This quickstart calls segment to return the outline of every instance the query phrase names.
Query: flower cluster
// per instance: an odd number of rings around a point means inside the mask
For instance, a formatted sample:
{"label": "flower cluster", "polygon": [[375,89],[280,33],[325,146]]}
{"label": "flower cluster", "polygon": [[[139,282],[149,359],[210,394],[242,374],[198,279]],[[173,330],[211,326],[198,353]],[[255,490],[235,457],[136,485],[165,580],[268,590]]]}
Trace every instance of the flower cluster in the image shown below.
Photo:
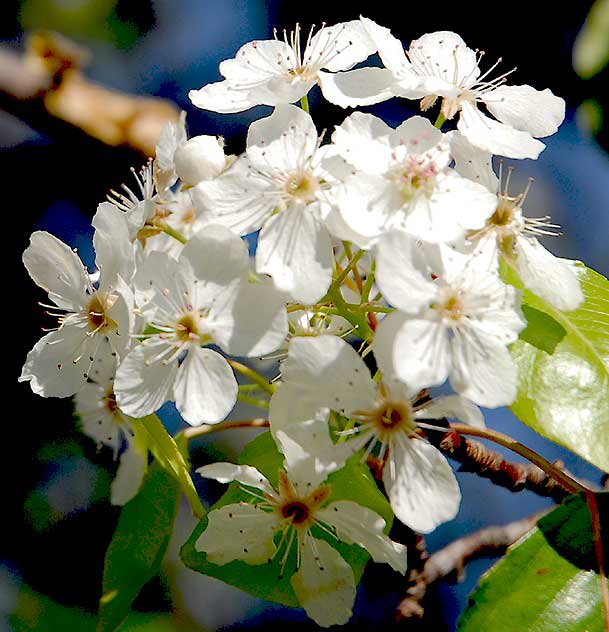
{"label": "flower cluster", "polygon": [[[100,205],[93,220],[96,270],[91,274],[71,249],[47,232],[35,232],[22,258],[33,280],[49,294],[49,311],[59,322],[29,352],[20,380],[29,380],[33,391],[45,397],[75,396],[84,431],[121,455],[111,501],[121,505],[136,494],[146,468],[148,447],[139,440],[134,424],[171,400],[188,425],[215,424],[225,419],[237,401],[260,391],[259,405],[267,406],[272,435],[285,459],[276,488],[252,466],[215,463],[199,469],[201,475],[224,482],[237,481],[252,500],[215,509],[196,545],[217,566],[236,560],[257,566],[297,548],[297,563],[290,585],[309,616],[322,626],[348,621],[355,594],[354,573],[331,543],[341,539],[366,549],[373,559],[405,573],[405,548],[387,538],[385,520],[369,508],[347,500],[332,500],[328,477],[356,453],[377,465],[394,516],[413,529],[424,534],[457,515],[461,492],[449,463],[425,436],[447,417],[478,426],[485,424],[479,407],[509,406],[516,398],[517,374],[508,348],[527,324],[520,309],[520,291],[504,282],[501,269],[510,267],[525,287],[562,311],[576,309],[583,296],[570,264],[553,256],[536,239],[556,228],[547,219],[524,216],[526,192],[510,193],[510,172],[494,174],[492,157],[536,158],[544,147],[539,138],[554,133],[564,117],[564,101],[546,90],[507,85],[508,72],[492,77],[496,64],[481,70],[482,53],[471,50],[455,32],[429,33],[413,41],[407,49],[385,28],[365,18],[311,31],[304,44],[299,29],[272,40],[250,42],[219,66],[224,79],[189,93],[195,106],[223,113],[238,112],[260,104],[275,106],[271,115],[251,123],[243,155],[226,156],[222,139],[210,136],[187,137],[184,118],[167,125],[158,143],[156,159],[140,172],[136,193],[127,187]],[[308,111],[307,92],[317,84],[326,100],[343,107],[370,105],[394,97],[419,100],[423,113],[440,104],[435,125],[423,116],[413,116],[394,129],[372,114],[352,112],[324,140]],[[270,383],[234,358],[282,357],[276,380]],[[243,237],[257,232],[257,247],[251,260]],[[428,389],[448,382],[453,393],[430,397]],[[354,67],[377,53],[385,67]],[[235,369],[253,383],[238,386]],[[442,124],[456,119],[456,129],[443,133]]]}

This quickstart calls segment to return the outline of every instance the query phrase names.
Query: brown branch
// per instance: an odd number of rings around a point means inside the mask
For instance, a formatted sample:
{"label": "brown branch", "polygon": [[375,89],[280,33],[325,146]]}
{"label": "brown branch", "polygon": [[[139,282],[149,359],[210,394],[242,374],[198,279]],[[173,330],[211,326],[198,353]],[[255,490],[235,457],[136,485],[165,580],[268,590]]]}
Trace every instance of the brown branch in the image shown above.
{"label": "brown branch", "polygon": [[25,53],[21,55],[7,48],[0,48],[0,107],[37,129],[46,133],[49,129],[62,133],[61,126],[75,129],[110,146],[126,146],[148,156],[153,156],[161,130],[167,121],[179,119],[179,111],[172,103],[161,99],[124,94],[91,81],[80,71],[89,59],[89,52],[58,34],[46,32],[37,32],[28,38]]}
{"label": "brown branch", "polygon": [[471,560],[486,556],[497,556],[503,554],[507,548],[534,526],[539,518],[551,510],[547,509],[530,516],[503,526],[493,526],[482,529],[452,542],[442,549],[427,558],[422,569],[416,568],[411,569],[409,573],[406,595],[397,608],[396,617],[398,621],[413,618],[422,618],[424,614],[423,602],[428,586],[436,581],[455,575],[459,582],[465,566]]}
{"label": "brown branch", "polygon": [[[562,484],[534,464],[508,462],[503,455],[488,448],[479,442],[465,437],[457,432],[451,431],[442,438],[438,446],[441,450],[461,464],[460,471],[474,472],[482,477],[490,479],[494,483],[515,492],[527,489],[541,496],[551,497],[555,502],[559,503],[572,492],[563,487]],[[561,467],[561,463],[554,463],[557,468]]]}

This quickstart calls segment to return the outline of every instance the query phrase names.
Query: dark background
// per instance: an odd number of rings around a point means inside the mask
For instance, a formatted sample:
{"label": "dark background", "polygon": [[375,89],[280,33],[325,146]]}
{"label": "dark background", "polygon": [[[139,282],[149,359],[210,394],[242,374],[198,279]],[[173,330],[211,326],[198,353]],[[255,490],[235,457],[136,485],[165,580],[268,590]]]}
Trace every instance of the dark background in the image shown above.
{"label": "dark background", "polygon": [[[547,148],[537,161],[519,161],[516,176],[523,183],[530,174],[537,178],[527,204],[530,215],[550,215],[564,227],[565,236],[545,243],[556,253],[582,260],[607,276],[609,268],[606,243],[609,236],[609,163],[602,147],[609,147],[607,125],[593,139],[576,113],[583,101],[594,99],[607,111],[606,71],[584,82],[572,69],[572,46],[591,4],[581,0],[560,11],[556,2],[514,0],[508,4],[481,2],[282,2],[202,0],[98,0],[28,0],[2,3],[0,35],[5,45],[20,50],[25,32],[38,26],[55,29],[91,48],[94,56],[86,74],[105,85],[131,93],[164,96],[186,110],[190,134],[222,134],[231,153],[242,151],[248,122],[271,111],[263,107],[235,115],[220,115],[194,109],[186,98],[189,90],[219,79],[217,65],[249,40],[272,37],[272,27],[291,29],[299,21],[306,33],[312,23],[347,21],[362,14],[391,29],[405,43],[427,31],[456,30],[470,47],[485,50],[485,65],[503,57],[502,71],[518,66],[510,81],[550,89],[567,100],[567,118],[559,133],[547,140]],[[2,549],[0,555],[0,617],[25,608],[21,595],[30,590],[81,612],[95,612],[100,591],[103,556],[120,511],[106,500],[116,465],[109,450],[97,451],[92,441],[77,432],[70,401],[33,397],[28,384],[15,382],[26,355],[48,322],[35,302],[46,299],[24,271],[20,258],[34,229],[48,230],[78,249],[87,264],[92,265],[90,218],[109,190],[130,179],[129,168],[141,166],[143,158],[131,150],[110,148],[64,125],[39,120],[29,128],[25,109],[23,121],[0,112],[0,172],[3,176],[5,245],[9,283],[4,295],[9,364],[5,395],[2,471],[4,485]],[[267,606],[203,582],[170,561],[162,580],[152,581],[135,604],[139,611],[178,611],[177,630],[213,629],[234,623],[234,629],[269,629],[273,621],[282,630],[287,622],[304,630],[315,627],[300,613]],[[490,523],[503,523],[529,514],[550,503],[527,492],[512,494],[470,474],[459,474],[465,501],[456,520],[439,528],[427,541],[433,551],[463,534]],[[394,576],[379,570],[367,573],[353,624],[375,629],[387,624],[401,592]],[[485,559],[469,566],[464,584],[442,583],[431,593],[428,618],[418,629],[450,630],[478,576],[491,563]],[[491,411],[486,423],[518,438],[551,459],[563,458],[574,474],[598,482],[600,472],[516,422],[507,411]],[[415,111],[416,102],[395,99],[365,110],[374,112],[395,126]],[[310,94],[312,113],[319,130],[340,123],[348,113]],[[233,458],[237,448],[224,439],[214,444],[197,443],[192,457],[196,466],[210,448]],[[58,630],[42,618],[33,628],[20,628],[12,616],[5,629]],[[191,527],[184,516],[180,525],[183,540]],[[169,410],[168,421],[174,431],[177,423]]]}

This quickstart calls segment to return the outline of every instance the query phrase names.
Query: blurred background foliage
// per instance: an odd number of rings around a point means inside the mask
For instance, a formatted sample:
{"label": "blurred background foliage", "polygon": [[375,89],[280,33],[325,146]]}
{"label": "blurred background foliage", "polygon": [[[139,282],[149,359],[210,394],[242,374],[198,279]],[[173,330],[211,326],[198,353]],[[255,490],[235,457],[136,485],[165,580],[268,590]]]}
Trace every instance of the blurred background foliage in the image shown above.
{"label": "blurred background foliage", "polygon": [[[515,0],[500,7],[484,1],[419,3],[341,1],[296,3],[282,0],[3,0],[0,34],[4,48],[23,51],[26,35],[36,29],[49,29],[67,36],[91,52],[86,76],[116,91],[167,98],[186,110],[190,134],[222,134],[232,154],[244,149],[247,124],[271,111],[263,107],[230,116],[196,110],[188,103],[187,91],[219,78],[217,66],[247,41],[272,37],[272,29],[343,21],[364,15],[388,27],[405,42],[433,29],[460,32],[468,45],[485,50],[489,66],[500,56],[504,70],[517,66],[512,81],[550,89],[567,100],[567,119],[538,160],[518,163],[514,190],[531,175],[537,179],[527,203],[530,215],[550,215],[564,227],[565,236],[545,243],[556,253],[579,259],[608,276],[609,196],[609,127],[606,122],[609,1],[579,1],[560,11],[554,1]],[[72,128],[30,120],[25,104],[22,115],[5,112],[0,98],[0,157],[5,183],[4,217],[10,228],[3,248],[8,255],[9,285],[3,297],[8,308],[9,381],[5,393],[2,524],[4,528],[0,558],[0,630],[93,631],[105,552],[120,511],[109,504],[107,495],[117,465],[110,450],[97,450],[93,442],[79,432],[70,401],[33,397],[27,384],[15,384],[26,354],[49,322],[35,302],[45,298],[29,279],[19,260],[33,230],[48,230],[77,249],[88,265],[93,265],[90,219],[109,189],[129,180],[129,167],[139,167],[145,158],[127,147],[110,147]],[[121,629],[153,632],[228,629],[313,629],[302,613],[259,601],[183,568],[176,553],[194,526],[187,510],[181,513],[162,575],[150,582],[134,604],[134,613]],[[513,494],[467,473],[458,475],[465,499],[458,517],[426,538],[431,551],[480,526],[519,519],[551,503],[528,492]],[[442,582],[429,592],[425,622],[405,624],[411,629],[452,630],[469,591],[492,560],[479,560],[469,565],[463,583]],[[402,588],[391,574],[376,568],[366,572],[351,627],[388,628]],[[600,472],[521,425],[507,411],[488,411],[487,422],[553,459],[562,459],[575,475],[599,483]],[[192,445],[191,457],[196,466],[215,459],[234,459],[253,432],[240,430]],[[333,129],[347,114],[312,94],[312,112],[319,129]],[[416,103],[396,100],[368,108],[394,126],[415,112]],[[201,495],[210,503],[222,492],[216,483],[196,481]],[[162,417],[172,433],[182,426],[171,406]]]}

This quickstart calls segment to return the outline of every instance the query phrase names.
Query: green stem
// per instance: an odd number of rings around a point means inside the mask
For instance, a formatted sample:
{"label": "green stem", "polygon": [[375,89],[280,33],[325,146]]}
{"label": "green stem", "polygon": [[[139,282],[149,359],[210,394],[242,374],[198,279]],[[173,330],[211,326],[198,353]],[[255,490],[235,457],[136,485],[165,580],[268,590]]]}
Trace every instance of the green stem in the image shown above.
{"label": "green stem", "polygon": [[349,274],[354,268],[359,260],[361,259],[364,254],[364,250],[359,250],[350,260],[348,264],[344,270],[335,278],[333,282],[328,293],[329,294],[336,289],[340,289],[340,287]]}
{"label": "green stem", "polygon": [[239,401],[252,406],[263,409],[269,409],[269,400],[253,397],[249,395],[240,392],[237,396],[238,401]]}
{"label": "green stem", "polygon": [[310,112],[309,105],[308,96],[306,95],[300,99],[300,105],[303,110],[304,111],[308,113]]}
{"label": "green stem", "polygon": [[172,228],[166,224],[159,227],[162,227],[163,232],[164,232],[181,243],[186,244],[188,240],[182,235],[177,231]]}
{"label": "green stem", "polygon": [[361,302],[364,303],[368,302],[370,292],[374,282],[375,278],[376,261],[373,260],[371,267],[366,277],[366,279],[362,289],[361,298]]}
{"label": "green stem", "polygon": [[532,450],[514,439],[502,433],[488,428],[482,429],[458,423],[450,423],[450,429],[460,434],[474,436],[488,440],[507,448],[520,455],[529,461],[533,463],[547,474],[562,484],[564,488],[572,493],[585,492],[590,492],[587,488],[560,469]]}
{"label": "green stem", "polygon": [[350,310],[340,291],[340,287],[336,287],[330,290],[328,294],[338,311],[338,314],[344,318],[353,325],[356,331],[355,333],[364,341],[373,335],[369,325],[365,314]]}
{"label": "green stem", "polygon": [[435,128],[441,129],[442,126],[446,119],[442,112],[440,112],[434,124]]}
{"label": "green stem", "polygon": [[358,269],[356,265],[363,253],[363,249],[358,252],[359,258],[355,261],[352,253],[351,246],[348,241],[343,240],[342,242],[345,253],[350,261],[350,263],[354,262],[353,265],[351,265],[355,282],[357,286],[360,296],[363,290],[363,283]]}
{"label": "green stem", "polygon": [[231,359],[226,359],[232,368],[248,378],[253,382],[258,385],[266,392],[271,395],[276,391],[276,387],[262,376],[252,369],[243,364]]}

